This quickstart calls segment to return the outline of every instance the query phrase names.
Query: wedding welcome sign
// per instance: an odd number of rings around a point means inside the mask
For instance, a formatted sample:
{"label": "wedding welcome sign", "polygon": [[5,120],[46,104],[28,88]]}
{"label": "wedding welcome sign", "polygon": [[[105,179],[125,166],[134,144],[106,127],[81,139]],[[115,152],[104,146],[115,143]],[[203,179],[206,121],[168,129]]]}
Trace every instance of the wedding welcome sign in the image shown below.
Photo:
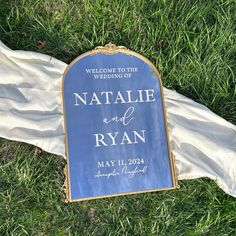
{"label": "wedding welcome sign", "polygon": [[177,182],[175,175],[173,155],[171,154],[166,121],[165,106],[162,93],[162,86],[160,76],[154,65],[143,56],[124,47],[109,44],[103,47],[98,47],[93,50],[83,54],[74,60],[66,69],[63,79],[63,98],[67,156],[66,176],[67,200],[71,202],[104,197],[162,190],[176,188]]}

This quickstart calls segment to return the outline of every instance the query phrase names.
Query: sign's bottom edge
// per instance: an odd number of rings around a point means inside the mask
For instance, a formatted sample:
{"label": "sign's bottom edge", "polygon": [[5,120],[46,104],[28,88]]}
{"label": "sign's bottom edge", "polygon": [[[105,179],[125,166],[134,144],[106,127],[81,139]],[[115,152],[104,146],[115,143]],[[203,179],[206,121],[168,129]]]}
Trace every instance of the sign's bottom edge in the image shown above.
{"label": "sign's bottom edge", "polygon": [[127,192],[115,194],[111,194],[96,196],[93,197],[79,198],[76,199],[66,198],[66,202],[77,202],[89,200],[94,200],[98,199],[114,197],[121,196],[132,195],[142,193],[148,193],[157,192],[165,190],[174,190],[179,188],[179,187],[177,184],[176,186],[165,188],[155,189],[147,190],[132,192]]}

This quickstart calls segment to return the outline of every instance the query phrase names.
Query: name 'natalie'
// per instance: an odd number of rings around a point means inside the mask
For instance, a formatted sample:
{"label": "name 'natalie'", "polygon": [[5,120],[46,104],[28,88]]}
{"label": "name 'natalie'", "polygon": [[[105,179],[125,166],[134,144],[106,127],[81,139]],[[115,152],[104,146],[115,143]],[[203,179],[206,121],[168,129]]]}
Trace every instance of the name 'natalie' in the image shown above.
{"label": "name 'natalie'", "polygon": [[74,106],[87,105],[93,105],[114,104],[118,104],[133,103],[154,102],[155,102],[154,89],[145,89],[143,90],[138,90],[134,91],[130,90],[113,92],[113,91],[92,92],[91,93],[87,92],[83,92],[81,93],[77,92],[73,93],[74,97]]}

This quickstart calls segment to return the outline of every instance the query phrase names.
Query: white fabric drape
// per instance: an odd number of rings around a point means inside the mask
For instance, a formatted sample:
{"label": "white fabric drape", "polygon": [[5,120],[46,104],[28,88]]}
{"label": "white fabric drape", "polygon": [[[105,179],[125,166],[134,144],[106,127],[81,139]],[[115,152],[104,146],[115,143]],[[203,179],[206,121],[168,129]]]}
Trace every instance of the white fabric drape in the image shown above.
{"label": "white fabric drape", "polygon": [[[67,65],[59,60],[43,54],[33,52],[19,51],[13,51],[0,42],[0,137],[12,140],[20,141],[32,144],[39,147],[48,152],[65,156],[65,152],[61,89],[61,82],[63,73]],[[179,173],[178,179],[192,179],[202,177],[207,177],[214,180],[227,193],[236,197],[236,126],[235,126],[212,112],[204,106],[169,89],[164,89],[164,96],[166,105],[168,121],[168,125],[173,152],[176,157],[176,166]]]}

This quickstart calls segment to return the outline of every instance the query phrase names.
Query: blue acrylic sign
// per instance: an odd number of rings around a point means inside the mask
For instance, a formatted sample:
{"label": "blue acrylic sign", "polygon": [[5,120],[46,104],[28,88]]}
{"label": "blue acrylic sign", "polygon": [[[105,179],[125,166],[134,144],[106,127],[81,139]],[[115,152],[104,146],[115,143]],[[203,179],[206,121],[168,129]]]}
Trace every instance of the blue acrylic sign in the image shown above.
{"label": "blue acrylic sign", "polygon": [[151,62],[139,54],[121,47],[109,45],[86,53],[76,59],[70,64],[65,72],[63,82],[63,92],[67,155],[67,184],[68,188],[67,195],[68,201],[76,201],[104,197],[176,188],[176,183],[172,158],[169,147],[161,82],[158,72]]}

